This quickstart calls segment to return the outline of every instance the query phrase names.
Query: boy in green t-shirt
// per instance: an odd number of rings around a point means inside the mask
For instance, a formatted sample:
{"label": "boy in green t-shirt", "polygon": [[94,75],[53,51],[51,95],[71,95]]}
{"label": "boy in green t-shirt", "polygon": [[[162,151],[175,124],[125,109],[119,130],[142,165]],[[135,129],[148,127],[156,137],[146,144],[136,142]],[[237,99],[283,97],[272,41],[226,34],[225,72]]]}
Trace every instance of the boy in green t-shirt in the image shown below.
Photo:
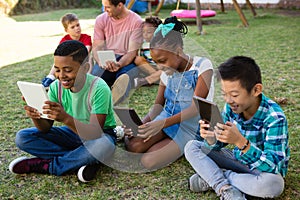
{"label": "boy in green t-shirt", "polygon": [[[55,75],[57,79],[50,87],[48,94],[50,100],[45,102],[43,114],[47,114],[48,119],[41,118],[39,112],[35,109],[25,105],[26,114],[33,120],[35,127],[24,129],[19,131],[16,136],[16,145],[22,150],[35,156],[34,158],[20,157],[11,162],[9,166],[10,171],[17,174],[30,173],[34,172],[39,173],[53,174],[58,176],[77,171],[79,180],[83,182],[88,182],[94,178],[99,167],[99,162],[103,163],[112,155],[115,149],[115,144],[116,138],[114,130],[116,123],[114,118],[111,91],[107,84],[101,79],[86,73],[90,65],[86,62],[89,53],[83,43],[75,40],[72,40],[61,43],[54,52],[54,61]],[[53,126],[54,121],[62,123],[66,126]]]}

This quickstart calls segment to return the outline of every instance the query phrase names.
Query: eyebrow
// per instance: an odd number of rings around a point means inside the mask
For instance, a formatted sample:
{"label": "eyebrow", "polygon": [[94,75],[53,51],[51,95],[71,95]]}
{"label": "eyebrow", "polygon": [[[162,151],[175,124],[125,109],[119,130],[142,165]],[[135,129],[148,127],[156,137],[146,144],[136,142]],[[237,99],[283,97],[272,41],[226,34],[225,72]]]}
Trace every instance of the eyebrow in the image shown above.
{"label": "eyebrow", "polygon": [[[234,91],[229,91],[229,93],[239,93],[239,91],[237,90],[232,90]],[[221,87],[221,91],[225,93],[225,92]]]}
{"label": "eyebrow", "polygon": [[[70,66],[63,66],[62,68],[64,69],[65,68],[73,68]],[[59,68],[59,67],[54,65],[54,68]]]}

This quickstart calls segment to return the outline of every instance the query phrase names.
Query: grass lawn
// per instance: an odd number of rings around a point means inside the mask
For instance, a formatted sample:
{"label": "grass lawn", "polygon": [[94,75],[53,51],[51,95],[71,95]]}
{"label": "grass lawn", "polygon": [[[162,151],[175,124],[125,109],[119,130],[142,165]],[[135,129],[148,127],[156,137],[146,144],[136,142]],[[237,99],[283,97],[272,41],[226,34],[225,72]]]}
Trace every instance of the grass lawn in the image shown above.
{"label": "grass lawn", "polygon": [[[26,175],[15,175],[10,173],[8,169],[9,162],[19,156],[28,155],[14,147],[15,132],[20,129],[32,126],[31,121],[25,115],[22,101],[15,81],[20,80],[38,82],[48,73],[53,59],[52,55],[46,55],[41,57],[14,64],[0,68],[0,108],[1,112],[0,119],[0,171],[0,199],[219,199],[213,192],[199,194],[190,192],[187,188],[187,178],[194,173],[192,169],[183,157],[174,163],[162,169],[147,173],[131,173],[118,170],[108,167],[103,167],[95,180],[87,184],[78,183],[76,175],[68,175],[60,177],[34,174]],[[204,30],[207,34],[202,36],[196,35],[197,27],[189,21],[189,33],[185,39],[185,51],[193,55],[208,56],[214,63],[216,67],[231,56],[242,55],[253,57],[261,68],[263,77],[264,93],[268,96],[279,101],[283,99],[288,101],[282,107],[287,117],[289,125],[291,156],[285,189],[283,193],[278,199],[300,199],[300,181],[299,134],[299,121],[300,111],[299,107],[300,57],[300,42],[299,38],[300,28],[300,16],[288,16],[280,14],[278,10],[269,10],[257,9],[258,16],[254,18],[248,9],[244,11],[250,25],[248,28],[244,28],[236,12],[228,10],[226,14],[218,13],[216,17],[204,20]],[[98,9],[78,9],[76,10],[63,10],[31,15],[17,16],[13,18],[18,21],[39,21],[58,20],[65,12],[74,12],[78,14],[80,19],[94,19],[98,13]],[[130,106],[136,108],[140,115],[146,114],[154,99],[157,86],[143,87],[135,91],[130,101]],[[222,106],[222,99],[216,82],[215,101]],[[164,9],[160,14],[161,19],[167,16],[171,9]],[[122,148],[123,144],[119,143],[118,148]],[[125,167],[131,163],[123,163]]]}

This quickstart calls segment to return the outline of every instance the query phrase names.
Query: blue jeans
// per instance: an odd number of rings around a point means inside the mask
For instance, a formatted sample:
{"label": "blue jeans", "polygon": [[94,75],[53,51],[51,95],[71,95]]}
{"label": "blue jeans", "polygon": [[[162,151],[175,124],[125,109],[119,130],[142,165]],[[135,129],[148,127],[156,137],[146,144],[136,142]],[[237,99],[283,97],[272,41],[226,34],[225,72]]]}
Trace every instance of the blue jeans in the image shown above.
{"label": "blue jeans", "polygon": [[[111,87],[119,76],[123,74],[127,74],[129,77],[130,82],[129,83],[125,93],[125,97],[128,97],[130,91],[132,87],[133,85],[134,87],[134,78],[138,77],[139,75],[140,70],[139,69],[134,63],[132,63],[121,68],[117,71],[115,72],[111,72],[106,70],[102,68],[96,63],[93,67],[91,73],[92,75],[100,77]],[[118,55],[116,55],[116,59],[117,61],[121,59],[122,56]]]}
{"label": "blue jeans", "polygon": [[79,136],[66,126],[60,127],[52,127],[48,133],[43,133],[34,127],[20,130],[16,135],[16,145],[22,150],[30,154],[43,159],[50,159],[51,161],[49,167],[49,173],[60,176],[66,173],[74,172],[82,166],[89,164],[95,164],[99,162],[106,162],[104,161],[113,155],[115,148],[115,142],[113,137],[108,134],[103,134],[100,138],[86,141],[81,140]]}
{"label": "blue jeans", "polygon": [[235,159],[232,153],[229,149],[224,148],[219,151],[209,149],[204,146],[204,142],[200,141],[192,140],[186,144],[185,149],[185,156],[198,175],[204,179],[215,191],[218,194],[223,185],[231,185],[235,187],[245,194],[258,197],[265,198],[273,198],[279,196],[283,192],[284,188],[284,180],[280,174],[275,174],[263,172],[256,170],[251,170],[245,165],[241,163]]}

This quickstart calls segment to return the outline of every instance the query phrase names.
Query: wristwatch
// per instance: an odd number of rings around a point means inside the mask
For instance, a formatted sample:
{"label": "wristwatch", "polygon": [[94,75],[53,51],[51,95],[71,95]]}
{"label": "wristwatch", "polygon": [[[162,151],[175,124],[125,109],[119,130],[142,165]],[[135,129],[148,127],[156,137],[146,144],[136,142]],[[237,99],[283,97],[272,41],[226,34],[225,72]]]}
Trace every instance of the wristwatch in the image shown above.
{"label": "wristwatch", "polygon": [[249,140],[247,140],[246,144],[240,148],[238,149],[241,151],[245,150],[249,144]]}

